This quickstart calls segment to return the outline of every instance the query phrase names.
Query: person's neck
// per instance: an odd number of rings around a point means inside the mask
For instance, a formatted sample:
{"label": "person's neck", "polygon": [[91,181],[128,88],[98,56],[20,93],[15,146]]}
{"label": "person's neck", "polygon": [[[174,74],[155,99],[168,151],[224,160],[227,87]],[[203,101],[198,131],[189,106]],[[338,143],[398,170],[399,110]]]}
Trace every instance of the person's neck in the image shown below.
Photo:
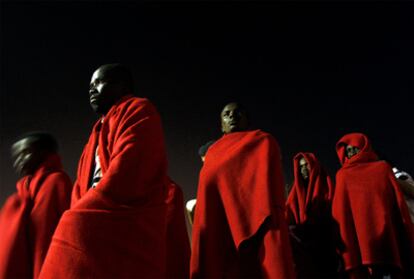
{"label": "person's neck", "polygon": [[309,178],[303,178],[302,181],[302,183],[305,189],[307,189],[309,182]]}

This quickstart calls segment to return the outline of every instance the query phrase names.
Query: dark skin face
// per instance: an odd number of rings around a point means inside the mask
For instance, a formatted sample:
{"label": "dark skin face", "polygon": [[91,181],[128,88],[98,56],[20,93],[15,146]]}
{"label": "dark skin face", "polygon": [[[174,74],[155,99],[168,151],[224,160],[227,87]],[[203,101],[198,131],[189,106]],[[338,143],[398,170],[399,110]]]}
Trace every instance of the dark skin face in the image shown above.
{"label": "dark skin face", "polygon": [[302,177],[305,181],[308,180],[309,176],[310,169],[309,166],[308,162],[303,157],[299,160],[299,164],[300,172]]}
{"label": "dark skin face", "polygon": [[351,145],[347,145],[346,148],[346,155],[348,158],[349,159],[354,156],[360,151],[359,148],[356,147]]}
{"label": "dark skin face", "polygon": [[29,138],[26,138],[19,141],[12,145],[11,152],[12,154],[13,166],[17,174],[21,177],[28,175],[32,175],[38,168],[46,156],[45,152],[40,151],[33,142],[33,139]]}
{"label": "dark skin face", "polygon": [[246,113],[237,103],[231,103],[227,105],[226,105],[222,111],[221,114],[221,128],[223,133],[226,134],[239,131],[246,131],[248,128],[248,121]]}
{"label": "dark skin face", "polygon": [[92,108],[96,113],[100,114],[105,115],[109,110],[120,98],[128,93],[128,91],[123,83],[119,81],[113,80],[104,65],[95,71],[91,79],[90,86],[89,94],[90,98],[90,104]]}

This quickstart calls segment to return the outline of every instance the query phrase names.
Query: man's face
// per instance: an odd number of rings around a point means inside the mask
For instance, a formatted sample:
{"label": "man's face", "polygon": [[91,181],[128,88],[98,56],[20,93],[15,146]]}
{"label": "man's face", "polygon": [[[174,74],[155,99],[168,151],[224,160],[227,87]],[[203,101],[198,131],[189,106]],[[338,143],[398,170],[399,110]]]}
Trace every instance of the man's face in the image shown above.
{"label": "man's face", "polygon": [[102,114],[106,114],[109,110],[124,93],[124,88],[121,83],[110,79],[106,73],[105,75],[105,69],[100,68],[95,71],[91,79],[90,86],[89,94],[90,98],[90,103],[93,110],[97,113]]}
{"label": "man's face", "polygon": [[349,159],[355,155],[359,152],[359,149],[358,148],[351,145],[347,145],[346,148],[346,155],[348,158]]}
{"label": "man's face", "polygon": [[22,177],[31,174],[33,174],[38,167],[40,163],[42,158],[40,153],[35,149],[33,145],[33,141],[29,138],[25,138],[17,142],[13,145],[11,149],[13,164],[13,166],[17,174]]}
{"label": "man's face", "polygon": [[222,111],[221,114],[221,125],[222,131],[225,135],[226,134],[239,131],[243,131],[248,129],[248,122],[246,112],[241,109],[237,103],[231,103],[227,105],[226,105]]}
{"label": "man's face", "polygon": [[308,162],[303,157],[299,160],[299,164],[300,172],[304,180],[307,180],[309,177],[309,173],[310,171]]}

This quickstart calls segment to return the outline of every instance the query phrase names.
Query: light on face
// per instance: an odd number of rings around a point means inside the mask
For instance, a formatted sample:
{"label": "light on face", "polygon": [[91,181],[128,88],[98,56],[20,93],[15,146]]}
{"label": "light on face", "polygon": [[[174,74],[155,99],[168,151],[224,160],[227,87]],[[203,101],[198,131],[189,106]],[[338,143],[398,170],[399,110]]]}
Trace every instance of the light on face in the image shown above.
{"label": "light on face", "polygon": [[34,160],[34,151],[32,147],[32,140],[28,138],[26,138],[14,143],[11,150],[13,162],[14,160],[13,166],[16,171],[19,175],[26,175],[26,171],[27,171],[32,167]]}
{"label": "light on face", "polygon": [[240,106],[236,103],[231,103],[227,105],[226,105],[221,113],[221,120],[222,132],[226,134],[229,133],[239,131],[243,131],[248,129],[248,125],[247,116],[244,110],[240,108]]}
{"label": "light on face", "polygon": [[356,147],[351,145],[347,145],[346,148],[346,154],[348,158],[349,159],[355,155],[359,152],[359,148]]}
{"label": "light on face", "polygon": [[300,172],[301,174],[304,179],[308,179],[309,175],[309,171],[310,171],[308,162],[303,157],[299,160],[299,164]]}

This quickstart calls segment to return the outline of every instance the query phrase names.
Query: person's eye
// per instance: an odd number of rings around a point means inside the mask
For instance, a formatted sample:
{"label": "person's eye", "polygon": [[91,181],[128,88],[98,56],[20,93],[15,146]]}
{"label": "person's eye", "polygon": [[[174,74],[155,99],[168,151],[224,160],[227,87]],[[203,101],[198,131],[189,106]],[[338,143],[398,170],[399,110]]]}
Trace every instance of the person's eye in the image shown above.
{"label": "person's eye", "polygon": [[407,180],[408,178],[408,176],[402,175],[398,178],[401,180]]}

